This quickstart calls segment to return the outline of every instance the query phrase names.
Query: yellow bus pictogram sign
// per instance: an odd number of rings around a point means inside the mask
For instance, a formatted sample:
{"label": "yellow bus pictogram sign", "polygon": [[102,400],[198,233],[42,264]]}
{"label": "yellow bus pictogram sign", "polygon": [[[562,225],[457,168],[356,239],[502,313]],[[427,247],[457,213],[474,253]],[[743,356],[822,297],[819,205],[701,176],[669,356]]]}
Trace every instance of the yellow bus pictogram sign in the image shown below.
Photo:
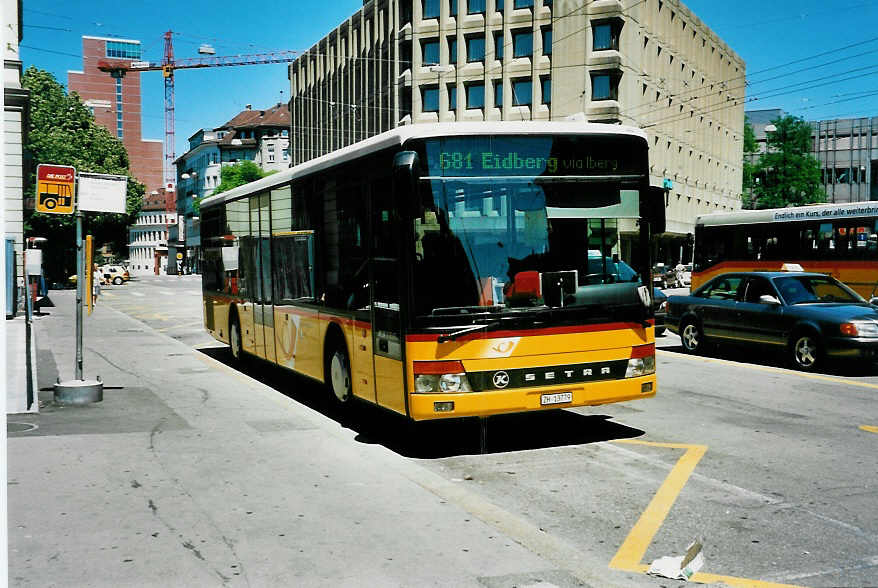
{"label": "yellow bus pictogram sign", "polygon": [[39,164],[37,172],[37,192],[34,209],[38,212],[56,214],[73,214],[75,206],[75,168],[70,166]]}

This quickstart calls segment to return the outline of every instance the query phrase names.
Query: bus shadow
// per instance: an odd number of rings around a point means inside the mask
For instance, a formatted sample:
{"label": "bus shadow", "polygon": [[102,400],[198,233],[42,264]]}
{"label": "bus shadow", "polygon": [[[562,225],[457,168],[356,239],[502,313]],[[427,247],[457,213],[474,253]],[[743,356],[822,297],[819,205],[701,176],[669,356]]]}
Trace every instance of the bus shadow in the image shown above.
{"label": "bus shadow", "polygon": [[[756,365],[788,369],[792,369],[788,360],[784,354],[776,352],[765,352],[760,349],[756,352],[752,349],[730,345],[710,346],[700,353],[700,356]],[[868,377],[878,376],[878,363],[847,361],[830,361],[814,372],[829,375],[853,377],[855,376]],[[683,350],[682,345],[661,347],[662,350],[683,355],[690,355]]]}
{"label": "bus shadow", "polygon": [[320,384],[277,366],[252,359],[240,366],[235,364],[227,347],[200,348],[198,351],[237,370],[269,386],[293,400],[317,411],[356,433],[355,439],[361,443],[381,445],[406,458],[431,459],[485,453],[500,453],[602,442],[642,436],[644,431],[614,422],[606,415],[586,415],[559,409],[522,414],[498,415],[482,420],[475,418],[442,419],[415,423],[397,414],[364,402],[353,402],[350,407],[338,409],[327,401],[327,396]]}

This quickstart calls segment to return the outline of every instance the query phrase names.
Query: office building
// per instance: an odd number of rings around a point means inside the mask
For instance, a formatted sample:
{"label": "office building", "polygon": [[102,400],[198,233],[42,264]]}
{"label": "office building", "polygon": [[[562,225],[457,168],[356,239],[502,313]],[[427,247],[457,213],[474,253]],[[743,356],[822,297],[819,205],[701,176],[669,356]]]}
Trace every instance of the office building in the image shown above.
{"label": "office building", "polygon": [[123,76],[113,76],[98,69],[98,61],[104,59],[120,59],[139,61],[142,57],[140,41],[132,40],[83,36],[83,71],[68,71],[68,91],[77,92],[84,103],[94,114],[96,123],[108,129],[112,135],[121,140],[128,154],[131,175],[144,184],[147,193],[163,188],[163,141],[142,139],[141,108],[141,72],[129,71]]}
{"label": "office building", "polygon": [[[811,153],[820,162],[822,186],[828,202],[843,203],[878,200],[878,117],[865,117],[809,121],[812,130]],[[747,120],[753,129],[759,153],[766,152],[766,126],[770,131],[772,122],[787,115],[781,108],[746,111]],[[755,163],[757,156],[750,158]]]}
{"label": "office building", "polygon": [[[667,233],[656,239],[656,258],[673,263],[692,255],[682,248],[698,214],[740,208],[745,65],[742,59],[678,0],[581,0],[554,5],[550,0],[368,0],[361,9],[329,33],[289,67],[292,116],[291,156],[294,165],[400,125],[433,122],[504,120],[578,120],[638,126],[648,132],[650,144],[650,185],[666,190]],[[621,227],[623,258],[626,237],[635,234],[633,225]]]}

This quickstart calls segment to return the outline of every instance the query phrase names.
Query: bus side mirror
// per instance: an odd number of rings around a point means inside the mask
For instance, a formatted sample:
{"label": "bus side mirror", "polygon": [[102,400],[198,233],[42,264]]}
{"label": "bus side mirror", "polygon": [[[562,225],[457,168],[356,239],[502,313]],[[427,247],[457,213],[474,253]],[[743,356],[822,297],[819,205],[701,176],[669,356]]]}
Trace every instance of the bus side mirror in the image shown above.
{"label": "bus side mirror", "polygon": [[417,193],[417,172],[419,165],[419,161],[418,154],[414,151],[403,151],[398,153],[394,156],[393,167],[393,183],[394,191],[397,195],[396,200],[399,203],[411,200]]}
{"label": "bus side mirror", "polygon": [[666,229],[665,189],[651,186],[641,193],[640,200],[640,213],[642,221],[648,223],[650,227],[650,233],[653,235],[664,233]]}

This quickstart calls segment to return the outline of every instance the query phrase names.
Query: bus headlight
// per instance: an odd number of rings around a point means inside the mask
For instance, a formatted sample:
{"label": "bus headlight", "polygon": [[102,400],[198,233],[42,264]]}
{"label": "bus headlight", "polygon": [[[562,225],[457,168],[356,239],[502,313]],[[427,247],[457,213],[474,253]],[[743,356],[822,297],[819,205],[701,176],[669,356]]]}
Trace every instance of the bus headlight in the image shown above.
{"label": "bus headlight", "polygon": [[416,393],[452,393],[471,392],[472,390],[461,361],[414,361],[413,366]]}
{"label": "bus headlight", "polygon": [[470,392],[471,390],[465,373],[460,373],[456,374],[443,374],[439,379],[439,390],[444,393]]}
{"label": "bus headlight", "polygon": [[625,377],[627,378],[638,377],[648,375],[655,373],[655,344],[650,344],[633,347],[631,357],[628,362]]}

